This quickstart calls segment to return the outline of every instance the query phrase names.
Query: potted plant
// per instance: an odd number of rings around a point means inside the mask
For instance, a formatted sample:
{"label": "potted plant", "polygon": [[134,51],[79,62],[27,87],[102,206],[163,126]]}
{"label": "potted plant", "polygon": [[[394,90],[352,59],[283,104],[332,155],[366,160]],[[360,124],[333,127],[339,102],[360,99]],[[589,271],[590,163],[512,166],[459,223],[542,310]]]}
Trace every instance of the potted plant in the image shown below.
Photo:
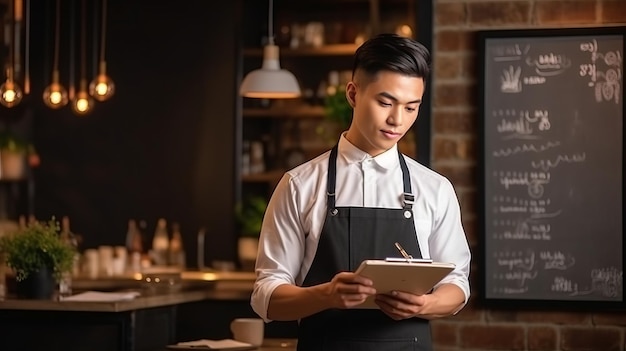
{"label": "potted plant", "polygon": [[324,101],[324,106],[325,116],[330,120],[338,124],[341,129],[344,130],[350,126],[353,111],[345,95],[346,93],[345,86],[341,85],[337,85],[328,87]]}
{"label": "potted plant", "polygon": [[346,97],[345,85],[337,84],[326,87],[326,93],[323,102],[325,121],[319,124],[316,130],[321,137],[326,140],[329,146],[334,145],[337,141],[340,133],[348,129],[351,123],[353,110]]}
{"label": "potted plant", "polygon": [[75,248],[61,238],[59,231],[59,223],[52,218],[49,222],[40,222],[36,221],[28,224],[15,232],[0,238],[0,252],[6,261],[7,266],[15,271],[16,289],[18,297],[48,299],[53,295],[55,284],[64,273],[70,272],[73,266],[75,254]]}
{"label": "potted plant", "polygon": [[15,134],[7,130],[0,132],[0,179],[5,180],[16,180],[24,178],[26,174],[26,168],[27,164],[31,166],[37,166],[40,161],[33,145]]}
{"label": "potted plant", "polygon": [[267,201],[264,197],[258,196],[251,196],[237,204],[235,211],[238,224],[239,224],[240,236],[238,240],[238,254],[241,265],[243,269],[249,270],[253,268],[256,257],[258,246],[258,240],[260,233],[264,215],[267,207]]}

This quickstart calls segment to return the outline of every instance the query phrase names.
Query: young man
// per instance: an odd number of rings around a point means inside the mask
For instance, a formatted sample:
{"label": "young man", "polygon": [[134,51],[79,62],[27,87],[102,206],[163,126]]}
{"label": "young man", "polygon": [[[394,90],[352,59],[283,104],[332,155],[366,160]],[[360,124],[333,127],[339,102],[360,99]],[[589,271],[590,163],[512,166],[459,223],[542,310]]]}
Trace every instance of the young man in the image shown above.
{"label": "young man", "polygon": [[[346,97],[353,110],[352,124],[332,150],[287,172],[275,189],[265,215],[256,265],[257,278],[251,300],[252,308],[265,320],[299,320],[298,350],[432,350],[428,320],[453,314],[462,308],[470,295],[469,282],[470,252],[462,226],[459,206],[452,184],[445,178],[398,152],[397,144],[417,119],[429,70],[429,51],[414,40],[384,33],[369,40],[356,50],[352,81],[346,85]],[[399,256],[395,241],[414,257],[454,263],[457,267],[429,294],[419,296],[400,291],[378,295],[370,280],[353,272],[362,260]],[[379,309],[363,309],[358,306],[370,295],[375,295]]]}

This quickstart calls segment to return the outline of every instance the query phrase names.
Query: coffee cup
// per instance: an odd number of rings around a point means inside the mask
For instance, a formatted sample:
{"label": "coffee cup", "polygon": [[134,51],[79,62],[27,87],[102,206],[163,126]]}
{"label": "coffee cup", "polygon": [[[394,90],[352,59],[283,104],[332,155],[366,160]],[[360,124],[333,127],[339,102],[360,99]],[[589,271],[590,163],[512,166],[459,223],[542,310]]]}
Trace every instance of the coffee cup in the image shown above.
{"label": "coffee cup", "polygon": [[263,342],[264,336],[264,320],[257,318],[237,318],[232,321],[230,325],[230,329],[233,335],[233,339],[241,342],[248,343],[254,346],[261,346]]}

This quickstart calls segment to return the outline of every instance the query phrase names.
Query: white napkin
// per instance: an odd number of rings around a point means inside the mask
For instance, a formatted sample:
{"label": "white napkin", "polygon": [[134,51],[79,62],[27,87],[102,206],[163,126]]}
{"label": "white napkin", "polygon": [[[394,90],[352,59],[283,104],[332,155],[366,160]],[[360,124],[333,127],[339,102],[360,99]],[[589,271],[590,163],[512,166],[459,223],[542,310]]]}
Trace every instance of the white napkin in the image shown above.
{"label": "white napkin", "polygon": [[61,298],[62,301],[79,301],[102,302],[111,302],[118,301],[131,300],[141,295],[140,293],[135,291],[125,292],[108,292],[88,291],[82,293],[66,297]]}
{"label": "white napkin", "polygon": [[231,339],[214,340],[204,339],[199,340],[183,342],[176,343],[178,346],[197,347],[206,347],[210,349],[223,349],[234,348],[251,347],[252,345],[248,343],[241,342]]}

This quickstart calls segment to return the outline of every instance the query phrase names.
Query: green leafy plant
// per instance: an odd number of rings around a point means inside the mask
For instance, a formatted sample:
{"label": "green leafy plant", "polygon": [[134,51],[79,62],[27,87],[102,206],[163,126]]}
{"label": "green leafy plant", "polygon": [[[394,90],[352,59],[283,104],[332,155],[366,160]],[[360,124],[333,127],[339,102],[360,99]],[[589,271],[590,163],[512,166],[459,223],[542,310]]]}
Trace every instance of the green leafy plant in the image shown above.
{"label": "green leafy plant", "polygon": [[49,222],[33,222],[13,233],[0,238],[0,252],[4,254],[8,266],[14,269],[17,281],[21,281],[27,278],[31,274],[46,268],[52,269],[53,275],[58,281],[63,273],[71,271],[73,265],[75,253],[75,248],[63,241],[59,234],[59,223],[52,218]]}
{"label": "green leafy plant", "polygon": [[25,139],[10,131],[11,130],[0,130],[0,151],[7,151],[13,154],[24,155],[27,159],[28,163],[31,167],[35,167],[39,165],[40,161],[39,156],[35,147],[32,143]]}
{"label": "green leafy plant", "polygon": [[327,89],[327,93],[324,100],[324,106],[325,114],[328,119],[337,123],[344,129],[348,128],[351,122],[352,116],[352,109],[347,100],[345,94],[345,87],[340,86],[338,87],[330,87]]}
{"label": "green leafy plant", "polygon": [[258,237],[260,233],[264,215],[267,207],[267,201],[264,197],[258,196],[252,196],[241,202],[237,203],[235,210],[236,218],[240,226],[240,235],[248,237]]}
{"label": "green leafy plant", "polygon": [[0,149],[10,150],[14,152],[22,152],[27,153],[34,149],[32,145],[24,139],[7,130],[2,130],[4,131],[0,131]]}

